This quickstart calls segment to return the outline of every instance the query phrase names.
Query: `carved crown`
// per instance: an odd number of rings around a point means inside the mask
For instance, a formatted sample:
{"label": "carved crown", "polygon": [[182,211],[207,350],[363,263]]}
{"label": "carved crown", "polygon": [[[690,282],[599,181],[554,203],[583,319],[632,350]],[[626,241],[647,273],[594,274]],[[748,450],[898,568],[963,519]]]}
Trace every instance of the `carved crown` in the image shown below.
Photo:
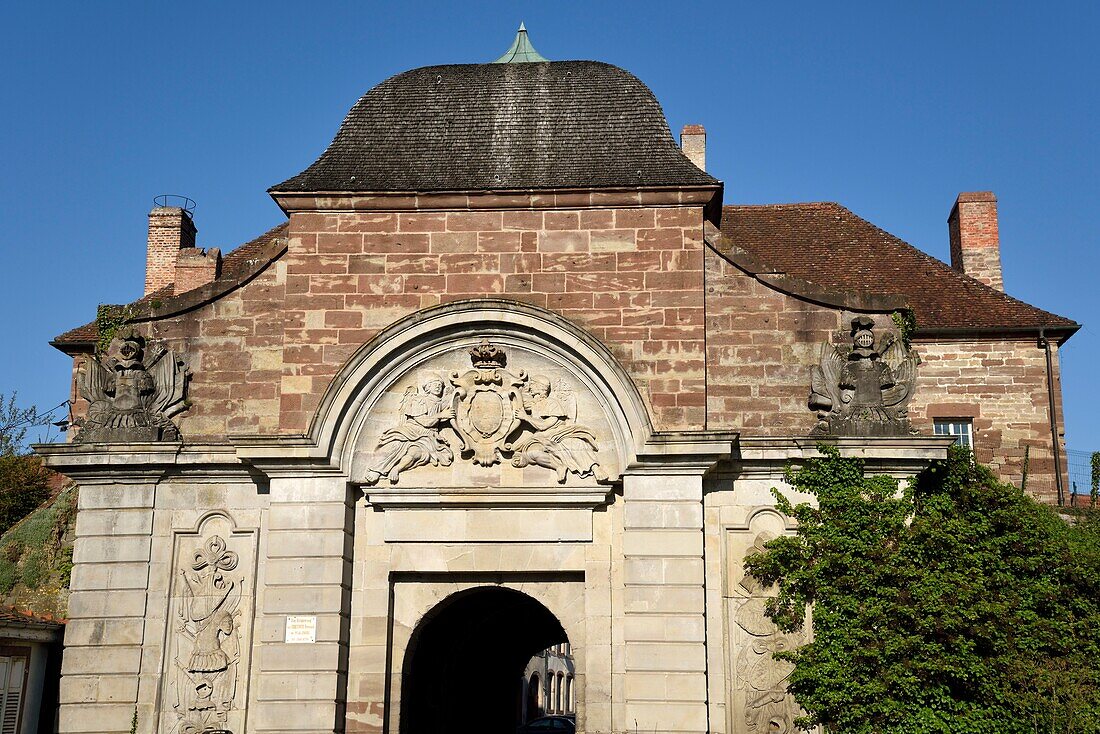
{"label": "carved crown", "polygon": [[474,368],[491,369],[502,368],[506,365],[507,359],[506,354],[504,350],[492,344],[488,340],[483,339],[469,351]]}

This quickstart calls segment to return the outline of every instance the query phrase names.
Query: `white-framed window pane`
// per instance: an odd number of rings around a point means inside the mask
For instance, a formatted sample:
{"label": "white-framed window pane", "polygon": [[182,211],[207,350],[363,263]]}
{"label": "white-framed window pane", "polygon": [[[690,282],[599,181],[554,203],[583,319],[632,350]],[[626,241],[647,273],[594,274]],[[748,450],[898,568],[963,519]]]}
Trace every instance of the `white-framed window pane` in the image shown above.
{"label": "white-framed window pane", "polygon": [[937,435],[946,435],[955,436],[957,445],[967,448],[973,448],[973,444],[972,421],[968,419],[936,419],[934,422],[934,433]]}

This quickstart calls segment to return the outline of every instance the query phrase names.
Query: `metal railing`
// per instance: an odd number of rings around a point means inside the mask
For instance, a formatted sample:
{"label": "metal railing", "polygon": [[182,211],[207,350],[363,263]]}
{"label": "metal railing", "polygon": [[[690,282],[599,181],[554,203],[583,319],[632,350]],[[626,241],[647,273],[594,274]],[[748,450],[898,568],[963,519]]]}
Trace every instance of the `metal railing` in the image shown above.
{"label": "metal railing", "polygon": [[1074,450],[1066,450],[1069,479],[1069,506],[1087,506],[1090,502],[1092,487],[1092,460],[1093,452]]}

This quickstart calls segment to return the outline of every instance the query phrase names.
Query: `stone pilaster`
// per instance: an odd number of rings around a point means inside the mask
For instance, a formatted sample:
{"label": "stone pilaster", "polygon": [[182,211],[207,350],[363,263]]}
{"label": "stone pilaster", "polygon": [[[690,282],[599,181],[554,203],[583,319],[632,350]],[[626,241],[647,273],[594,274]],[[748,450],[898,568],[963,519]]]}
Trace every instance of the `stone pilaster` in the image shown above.
{"label": "stone pilaster", "polygon": [[616,723],[616,731],[708,732],[706,624],[703,515],[703,477],[719,459],[729,455],[734,435],[709,436],[703,441],[693,434],[674,434],[657,437],[623,478],[624,520],[622,547],[623,560],[621,625],[623,652],[618,661],[622,677],[622,701]]}
{"label": "stone pilaster", "polygon": [[[255,654],[255,671],[250,723],[256,732],[308,732],[315,734],[343,731],[347,676],[353,512],[346,480],[338,476],[307,476],[290,472],[274,474],[270,481],[270,505],[264,564],[265,583],[258,605],[258,631]],[[289,616],[316,618],[316,642],[286,642],[286,624]]]}
{"label": "stone pilaster", "polygon": [[134,717],[152,719],[153,701],[139,701],[139,684],[144,639],[154,499],[159,472],[154,476],[122,478],[111,481],[87,481],[80,484],[69,606],[60,692],[59,731],[65,733],[89,732],[128,734]]}

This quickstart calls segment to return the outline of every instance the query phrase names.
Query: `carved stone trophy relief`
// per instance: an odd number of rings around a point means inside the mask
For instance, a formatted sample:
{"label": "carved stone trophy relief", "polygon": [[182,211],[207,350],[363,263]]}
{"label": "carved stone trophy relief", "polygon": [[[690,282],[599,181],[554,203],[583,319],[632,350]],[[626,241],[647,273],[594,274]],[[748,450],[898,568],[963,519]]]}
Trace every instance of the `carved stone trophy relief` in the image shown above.
{"label": "carved stone trophy relief", "polygon": [[508,461],[516,469],[534,465],[553,471],[559,483],[565,483],[570,474],[605,481],[607,476],[598,459],[599,446],[595,432],[576,422],[577,404],[572,391],[564,380],[553,381],[544,375],[529,375],[527,371],[508,369],[505,350],[484,340],[468,351],[473,368],[427,379],[420,388],[407,387],[399,409],[401,416],[397,424],[381,433],[364,478],[370,486],[384,479],[395,485],[405,471],[428,465],[449,467],[457,457],[487,468]]}
{"label": "carved stone trophy relief", "polygon": [[75,442],[131,443],[181,440],[179,430],[169,418],[185,409],[185,393],[189,374],[185,362],[171,350],[149,343],[136,331],[125,331],[114,338],[103,360],[87,359],[79,380],[80,393],[90,404],[86,417],[77,421],[80,429]]}
{"label": "carved stone trophy relief", "polygon": [[891,332],[877,339],[873,330],[875,321],[867,316],[852,318],[850,334],[851,344],[842,346],[826,343],[821,346],[820,364],[811,368],[811,392],[808,404],[818,418],[813,434],[849,436],[876,436],[905,435],[912,432],[908,419],[907,407],[914,393],[919,356]]}
{"label": "carved stone trophy relief", "polygon": [[230,718],[235,709],[241,653],[242,597],[245,581],[238,553],[230,548],[220,535],[210,534],[187,559],[186,553],[180,553],[175,614],[170,621],[172,642],[169,678],[172,691],[170,701],[175,717],[173,732],[180,734],[199,734],[230,729]]}
{"label": "carved stone trophy relief", "polygon": [[[735,599],[731,617],[736,625],[734,672],[734,681],[739,704],[741,723],[735,723],[734,731],[746,731],[755,734],[790,734],[799,730],[793,722],[803,713],[794,698],[787,691],[787,681],[794,668],[793,664],[774,657],[775,653],[793,650],[805,642],[805,632],[787,633],[781,632],[766,615],[766,605],[774,592],[751,576],[745,575],[738,584],[738,591],[746,595],[739,601]],[[765,543],[776,536],[767,530],[755,535],[753,544],[745,555],[761,552]]]}

